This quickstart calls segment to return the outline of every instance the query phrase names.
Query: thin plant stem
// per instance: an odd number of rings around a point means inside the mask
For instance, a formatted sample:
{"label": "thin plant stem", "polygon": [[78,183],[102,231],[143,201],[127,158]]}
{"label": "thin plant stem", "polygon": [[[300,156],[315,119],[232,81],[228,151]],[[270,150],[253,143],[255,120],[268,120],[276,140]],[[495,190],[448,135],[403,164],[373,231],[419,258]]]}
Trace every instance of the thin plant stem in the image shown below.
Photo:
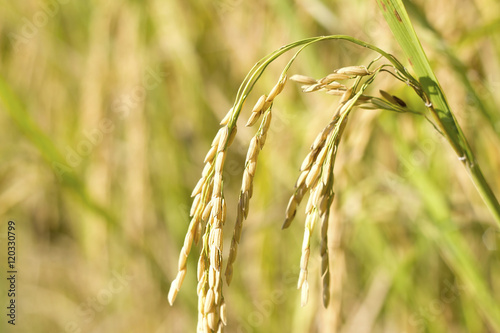
{"label": "thin plant stem", "polygon": [[415,32],[404,6],[401,0],[380,0],[378,3],[382,13],[397,41],[405,53],[410,64],[414,70],[417,76],[419,84],[423,91],[422,97],[423,97],[434,121],[456,153],[459,159],[465,167],[475,186],[487,206],[492,214],[498,226],[500,227],[500,205],[489,185],[484,177],[473,153],[448,103],[445,95],[432,69],[418,37]]}

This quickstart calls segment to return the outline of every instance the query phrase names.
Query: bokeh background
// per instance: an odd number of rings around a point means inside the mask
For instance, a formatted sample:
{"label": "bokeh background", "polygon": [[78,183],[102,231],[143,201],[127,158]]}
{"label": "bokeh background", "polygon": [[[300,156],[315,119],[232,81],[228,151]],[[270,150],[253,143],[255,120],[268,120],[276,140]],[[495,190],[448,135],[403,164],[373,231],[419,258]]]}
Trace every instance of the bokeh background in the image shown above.
{"label": "bokeh background", "polygon": [[[6,279],[0,281],[1,310],[0,332],[195,332],[197,316],[196,265],[199,247],[194,248],[188,262],[188,275],[173,307],[168,305],[167,292],[177,270],[177,258],[189,220],[190,194],[200,175],[205,154],[246,73],[261,57],[294,40],[319,35],[344,33],[373,43],[405,61],[374,1],[256,1],[228,0],[204,1],[85,1],[65,0],[12,2],[3,0],[0,13],[0,245],[1,277],[6,269],[6,235],[8,219],[17,221],[18,321],[15,329],[6,323]],[[305,95],[291,81],[275,103],[272,130],[259,159],[250,214],[245,223],[232,285],[224,288],[229,320],[227,332],[496,332],[500,331],[500,232],[460,163],[449,146],[423,117],[368,110],[355,111],[349,122],[335,166],[336,192],[330,227],[332,298],[327,310],[321,306],[318,233],[313,240],[310,268],[310,298],[307,307],[300,308],[300,292],[296,290],[304,216],[301,212],[288,231],[280,231],[285,209],[303,157],[335,108],[337,98],[319,93]],[[493,0],[415,0],[405,4],[453,109],[495,194],[500,197],[500,2]],[[340,42],[324,42],[305,50],[289,73],[321,77],[342,66],[367,64],[376,56],[367,50]],[[245,106],[238,135],[227,158],[225,179],[228,216],[225,234],[227,256],[247,146],[255,129],[243,128],[252,106]],[[381,74],[370,92],[374,96],[381,88],[400,97],[416,110],[423,110],[422,102],[403,84]],[[269,67],[249,98],[250,105],[275,84],[288,56]]]}

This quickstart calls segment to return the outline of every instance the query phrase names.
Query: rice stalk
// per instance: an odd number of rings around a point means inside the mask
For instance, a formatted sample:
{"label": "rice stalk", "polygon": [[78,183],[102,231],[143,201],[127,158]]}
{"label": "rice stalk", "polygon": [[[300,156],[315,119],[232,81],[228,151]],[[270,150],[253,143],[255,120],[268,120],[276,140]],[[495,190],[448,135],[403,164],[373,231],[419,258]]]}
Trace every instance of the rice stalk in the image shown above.
{"label": "rice stalk", "polygon": [[448,103],[445,95],[434,73],[411,22],[404,6],[401,0],[380,0],[379,5],[381,11],[394,36],[406,55],[419,80],[417,85],[412,86],[417,93],[422,99],[437,127],[444,136],[457,155],[459,161],[463,164],[480,195],[492,214],[498,226],[500,226],[500,205],[489,185],[485,179],[465,136],[454,115]]}

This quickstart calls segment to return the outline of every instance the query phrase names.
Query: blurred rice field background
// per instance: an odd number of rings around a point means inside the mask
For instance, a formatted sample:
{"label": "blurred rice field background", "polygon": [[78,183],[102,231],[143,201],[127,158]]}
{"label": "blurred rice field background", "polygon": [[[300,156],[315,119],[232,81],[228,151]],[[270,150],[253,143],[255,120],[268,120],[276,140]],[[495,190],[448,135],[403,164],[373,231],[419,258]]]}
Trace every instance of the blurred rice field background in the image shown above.
{"label": "blurred rice field background", "polygon": [[[188,275],[173,307],[167,304],[167,291],[177,271],[177,259],[189,221],[190,194],[201,173],[204,156],[245,75],[261,57],[294,40],[318,35],[343,34],[369,41],[405,61],[374,1],[258,1],[226,0],[186,2],[180,1],[72,1],[68,0],[3,2],[0,13],[0,219],[0,277],[6,269],[6,235],[8,219],[17,223],[18,302],[16,327],[6,324],[7,279],[1,278],[1,332],[195,332],[197,317],[196,274],[198,246],[188,260]],[[330,222],[332,295],[329,308],[321,306],[319,236],[311,244],[310,295],[308,306],[300,308],[300,293],[296,288],[302,239],[304,213],[299,214],[289,230],[281,231],[284,214],[301,163],[315,137],[335,109],[337,98],[319,93],[305,95],[291,81],[274,104],[274,118],[268,142],[260,155],[249,219],[245,222],[231,287],[223,287],[228,310],[228,332],[500,332],[500,231],[451,148],[422,116],[357,109],[350,119],[335,165],[335,200]],[[405,3],[436,74],[494,192],[500,197],[500,2],[492,0],[417,0]],[[377,56],[370,51],[341,42],[323,42],[304,51],[289,73],[321,77],[344,65],[366,65]],[[225,256],[229,247],[247,145],[255,130],[243,127],[252,106],[245,106],[238,135],[228,154],[224,181],[228,210]],[[383,89],[405,100],[413,109],[425,108],[409,87],[380,74],[372,95]],[[249,98],[252,104],[276,83],[287,56],[270,66]]]}

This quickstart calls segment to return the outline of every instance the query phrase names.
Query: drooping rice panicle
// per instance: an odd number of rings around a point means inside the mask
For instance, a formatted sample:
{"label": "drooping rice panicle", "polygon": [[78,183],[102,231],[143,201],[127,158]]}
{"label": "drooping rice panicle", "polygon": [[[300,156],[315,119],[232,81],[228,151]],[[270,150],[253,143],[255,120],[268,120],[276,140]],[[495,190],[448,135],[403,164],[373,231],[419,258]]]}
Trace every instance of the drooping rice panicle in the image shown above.
{"label": "drooping rice panicle", "polygon": [[298,288],[302,289],[301,296],[301,305],[303,306],[307,303],[308,295],[307,269],[310,253],[310,238],[318,220],[321,220],[321,243],[320,247],[321,263],[321,274],[323,285],[323,303],[326,308],[329,301],[329,276],[328,249],[327,245],[328,239],[327,235],[329,212],[333,199],[334,194],[333,189],[333,168],[339,142],[347,121],[348,109],[344,115],[337,119],[334,130],[330,132],[326,143],[321,150],[314,162],[313,167],[320,166],[320,172],[310,182],[312,187],[308,202],[306,206],[306,217],[300,265],[300,270],[298,282]]}
{"label": "drooping rice panicle", "polygon": [[247,218],[249,210],[249,201],[253,193],[253,181],[255,174],[258,156],[260,151],[264,146],[265,142],[272,118],[272,106],[270,106],[264,114],[264,117],[258,130],[254,137],[251,139],[246,158],[241,190],[239,198],[237,216],[227,264],[225,274],[227,283],[230,284],[232,278],[233,266],[237,253],[237,249],[241,236],[243,221]]}
{"label": "drooping rice panicle", "polygon": [[[333,167],[339,144],[349,113],[354,106],[370,109],[384,109],[399,112],[411,112],[404,101],[397,97],[381,91],[383,98],[361,95],[379,71],[389,72],[384,66],[394,68],[393,76],[413,88],[429,109],[442,133],[447,135],[459,158],[473,175],[495,211],[498,219],[500,209],[496,200],[475,165],[475,161],[460,129],[443,123],[443,119],[455,124],[453,116],[446,111],[438,114],[433,104],[440,99],[439,85],[424,85],[414,78],[402,64],[393,56],[372,45],[348,36],[323,36],[302,40],[285,46],[265,57],[254,66],[241,85],[232,108],[221,122],[222,126],[204,160],[205,166],[202,177],[193,190],[193,202],[190,212],[191,219],[178,262],[178,272],[169,292],[168,300],[172,304],[186,275],[186,262],[193,243],[203,238],[203,245],[198,264],[198,304],[199,312],[198,331],[210,333],[221,332],[227,323],[225,302],[222,293],[222,228],[225,222],[226,211],[223,189],[222,171],[226,155],[226,151],[236,132],[236,122],[245,101],[265,69],[270,63],[286,52],[296,47],[301,47],[283,71],[282,79],[270,92],[259,99],[248,120],[247,126],[252,126],[264,115],[261,128],[250,144],[245,167],[238,207],[238,213],[225,276],[229,284],[232,276],[232,266],[236,256],[242,225],[249,212],[249,201],[253,193],[253,180],[255,175],[258,154],[265,144],[267,129],[271,120],[271,105],[276,96],[282,91],[286,80],[285,74],[300,51],[311,44],[321,41],[343,39],[377,52],[392,64],[383,65],[375,70],[369,70],[370,66],[351,66],[343,67],[318,80],[302,75],[294,75],[291,79],[302,84],[302,90],[308,93],[319,91],[340,96],[338,108],[331,126],[318,136],[301,166],[294,194],[288,204],[283,228],[288,227],[295,215],[297,207],[306,193],[310,193],[306,207],[306,217],[298,286],[301,290],[302,306],[307,302],[309,286],[307,279],[311,237],[315,224],[321,222],[321,274],[323,285],[323,305],[329,303],[328,228],[330,209],[334,195],[333,188]],[[356,83],[349,88],[338,81],[355,79]],[[429,95],[428,88],[437,88],[438,94]],[[395,12],[400,23],[402,18]],[[361,77],[365,83],[361,85]]]}
{"label": "drooping rice panicle", "polygon": [[228,148],[234,139],[237,130],[236,126],[230,127],[227,123],[218,131],[204,160],[205,166],[200,179],[192,192],[193,202],[190,212],[192,217],[179,258],[178,273],[171,285],[168,298],[170,304],[173,303],[185,277],[187,269],[186,262],[193,243],[201,237],[201,232],[204,228],[203,244],[198,264],[198,284],[197,291],[199,298],[199,315],[198,328],[201,332],[220,331],[223,324],[220,315],[220,309],[223,303],[221,274],[223,261],[222,256],[223,233],[222,228],[225,222],[226,214],[226,206],[223,194],[223,181],[222,172]]}
{"label": "drooping rice panicle", "polygon": [[[267,65],[280,55],[296,46],[302,45],[284,69],[279,81],[268,94],[261,96],[252,110],[246,126],[252,126],[263,116],[262,124],[251,142],[246,160],[238,206],[237,218],[225,275],[228,283],[231,281],[233,264],[235,260],[243,222],[248,216],[250,199],[253,193],[253,179],[255,175],[258,154],[264,146],[271,120],[271,112],[272,104],[277,95],[281,93],[287,80],[286,74],[297,55],[308,45],[324,39],[320,38],[313,38],[294,45],[289,45],[273,53],[254,66],[241,85],[234,104],[221,122],[221,127],[204,159],[205,166],[201,178],[192,192],[193,204],[190,210],[191,220],[179,258],[178,273],[171,286],[168,299],[172,304],[186,275],[186,262],[193,243],[203,238],[201,253],[198,263],[198,306],[199,312],[198,331],[210,333],[223,331],[223,327],[227,323],[225,302],[222,293],[222,284],[221,271],[223,264],[222,252],[223,240],[223,228],[226,217],[226,207],[223,191],[223,170],[228,148],[236,133],[236,122],[249,93]],[[324,291],[324,304],[328,304],[328,251],[327,246],[328,212],[333,196],[333,175],[330,180],[328,170],[333,170],[333,165],[325,164],[336,154],[338,141],[350,110],[361,102],[361,94],[368,84],[359,87],[361,77],[368,77],[367,82],[373,79],[375,71],[370,71],[365,66],[350,66],[339,69],[319,80],[304,76],[293,76],[292,79],[302,83],[304,92],[322,91],[341,96],[337,110],[332,121],[318,136],[311,147],[311,151],[302,164],[295,192],[288,205],[284,228],[288,227],[295,215],[297,206],[308,191],[310,195],[306,211],[307,216],[301,263],[301,274],[299,285],[302,290],[302,304],[306,303],[308,295],[307,268],[310,252],[310,237],[317,221],[321,221],[321,242],[322,272]],[[350,89],[337,81],[356,79],[356,83]],[[404,68],[394,60],[385,55],[403,74]],[[396,102],[401,108],[404,102]],[[384,51],[374,49],[380,53]]]}
{"label": "drooping rice panicle", "polygon": [[283,73],[278,82],[271,90],[268,96],[262,95],[257,102],[253,109],[250,118],[245,126],[251,126],[257,121],[261,114],[265,115],[257,132],[250,142],[245,162],[245,167],[243,175],[242,184],[238,205],[237,216],[227,264],[225,272],[226,280],[229,286],[232,279],[233,274],[233,264],[236,258],[238,245],[240,240],[243,221],[247,218],[249,210],[249,202],[253,192],[253,179],[255,175],[257,160],[260,151],[264,147],[268,131],[270,127],[272,116],[272,104],[275,98],[282,92],[287,81],[287,76]]}
{"label": "drooping rice panicle", "polygon": [[[301,173],[299,176],[295,185],[295,191],[291,198],[287,207],[285,219],[282,226],[282,230],[289,227],[295,216],[297,207],[300,203],[304,195],[309,191],[311,183],[318,175],[320,165],[313,166],[313,165],[325,144],[327,138],[331,133],[340,117],[341,107],[345,104],[345,100],[350,97],[352,93],[352,89],[350,88],[343,92],[341,100],[339,101],[339,105],[332,121],[318,134],[310,148],[310,151],[304,160],[300,168]],[[327,151],[325,150],[321,158],[323,159]]]}
{"label": "drooping rice panicle", "polygon": [[227,130],[223,132],[220,138],[219,147],[215,159],[215,163],[213,181],[212,201],[210,217],[206,229],[204,237],[206,241],[202,250],[202,255],[208,256],[208,266],[204,269],[208,275],[208,279],[204,280],[204,285],[201,289],[205,294],[201,296],[202,301],[199,310],[203,317],[203,322],[206,321],[205,330],[207,326],[213,331],[218,331],[222,329],[221,326],[224,325],[220,318],[220,308],[222,304],[222,281],[221,274],[223,262],[222,254],[223,248],[223,227],[226,217],[226,204],[223,195],[223,167],[227,153],[226,149],[230,139],[227,126]]}
{"label": "drooping rice panicle", "polygon": [[329,262],[328,239],[328,230],[330,210],[334,197],[333,185],[334,181],[333,171],[336,154],[340,139],[340,135],[338,139],[335,143],[332,150],[326,158],[325,164],[323,170],[321,181],[326,188],[326,193],[319,205],[319,213],[321,224],[320,246],[321,266],[322,291],[323,297],[322,297],[324,308],[328,306],[330,298],[330,273]]}
{"label": "drooping rice panicle", "polygon": [[[338,146],[350,112],[367,85],[366,83],[361,87],[360,91],[354,94],[362,76],[371,75],[365,67],[357,66],[353,66],[344,69],[342,74],[356,75],[357,79],[354,85],[343,92],[336,111],[332,121],[323,131],[319,133],[312,145],[311,150],[304,160],[300,169],[301,173],[296,184],[296,191],[305,192],[309,190],[310,194],[305,210],[306,214],[300,264],[300,269],[297,287],[301,290],[301,305],[303,306],[307,303],[309,286],[307,279],[310,253],[310,242],[311,236],[318,219],[321,221],[321,243],[320,247],[321,263],[321,273],[323,285],[323,303],[325,308],[329,301],[329,272],[327,238],[329,212],[333,199],[333,167]],[[289,203],[283,228],[288,227],[296,212],[296,208],[300,201],[293,194]],[[359,72],[360,75],[354,74]]]}

